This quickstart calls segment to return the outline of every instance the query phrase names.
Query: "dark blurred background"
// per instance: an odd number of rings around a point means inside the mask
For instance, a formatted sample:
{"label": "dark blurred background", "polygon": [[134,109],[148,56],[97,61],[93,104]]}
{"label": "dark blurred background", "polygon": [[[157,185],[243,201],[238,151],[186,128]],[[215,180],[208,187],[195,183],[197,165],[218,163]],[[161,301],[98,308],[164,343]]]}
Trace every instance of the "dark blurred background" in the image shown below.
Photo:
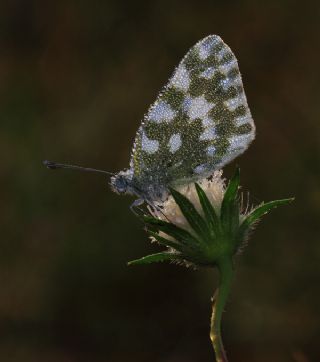
{"label": "dark blurred background", "polygon": [[208,335],[212,296],[218,277],[212,269],[195,271],[168,264],[128,267],[125,262],[159,250],[156,245],[150,245],[139,221],[129,210],[132,198],[112,194],[104,176],[64,171],[50,172],[41,165],[41,160],[49,159],[116,171],[127,167],[133,138],[144,113],[189,47],[208,34],[219,34],[237,55],[251,111],[257,125],[257,138],[245,154],[226,168],[225,175],[229,177],[237,164],[241,165],[243,190],[249,190],[254,203],[292,196],[297,197],[293,205],[280,208],[264,219],[236,264],[236,278],[223,320],[223,334],[230,361],[251,362],[320,361],[319,333],[320,187],[320,92],[319,87],[320,41],[320,6],[318,1],[143,1],[33,1],[0,1],[0,152],[1,156],[0,331],[0,361],[9,362],[144,361],[179,362],[205,362],[214,360]]}

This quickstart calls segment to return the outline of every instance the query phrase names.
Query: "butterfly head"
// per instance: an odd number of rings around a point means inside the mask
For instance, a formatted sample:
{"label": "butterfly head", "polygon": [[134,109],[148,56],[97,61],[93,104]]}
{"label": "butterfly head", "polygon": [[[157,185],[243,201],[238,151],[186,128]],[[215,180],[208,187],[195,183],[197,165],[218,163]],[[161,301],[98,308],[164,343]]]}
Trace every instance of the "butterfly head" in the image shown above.
{"label": "butterfly head", "polygon": [[113,176],[111,177],[110,182],[111,187],[113,191],[119,194],[131,193],[131,186],[132,174],[131,170],[127,170],[125,171],[121,171]]}

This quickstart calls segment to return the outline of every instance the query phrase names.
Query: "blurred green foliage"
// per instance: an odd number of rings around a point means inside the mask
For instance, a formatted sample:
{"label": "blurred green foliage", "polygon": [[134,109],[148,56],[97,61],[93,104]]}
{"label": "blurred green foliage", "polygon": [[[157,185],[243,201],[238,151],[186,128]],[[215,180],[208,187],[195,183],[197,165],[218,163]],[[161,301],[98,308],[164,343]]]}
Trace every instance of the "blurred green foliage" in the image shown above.
{"label": "blurred green foliage", "polygon": [[242,186],[258,201],[294,196],[297,200],[291,207],[279,209],[264,220],[238,262],[235,284],[224,316],[226,348],[231,361],[298,361],[320,361],[319,336],[320,185],[319,118],[320,6],[318,1],[203,1],[188,2],[170,1],[80,1],[50,2],[14,0],[0,3],[0,147],[1,161],[0,324],[0,360],[6,362],[141,361],[211,361],[213,357],[208,335],[211,296],[217,280],[210,270],[191,271],[172,265],[158,265],[130,268],[126,266],[126,261],[160,250],[149,243],[140,223],[128,210],[132,199],[111,194],[105,177],[67,172],[51,173],[40,164],[44,158],[117,171],[127,167],[132,140],[145,111],[189,47],[208,34],[219,34],[232,49],[238,58],[249,103],[257,128],[257,138],[244,155],[225,170],[229,177],[236,162],[242,166]]}

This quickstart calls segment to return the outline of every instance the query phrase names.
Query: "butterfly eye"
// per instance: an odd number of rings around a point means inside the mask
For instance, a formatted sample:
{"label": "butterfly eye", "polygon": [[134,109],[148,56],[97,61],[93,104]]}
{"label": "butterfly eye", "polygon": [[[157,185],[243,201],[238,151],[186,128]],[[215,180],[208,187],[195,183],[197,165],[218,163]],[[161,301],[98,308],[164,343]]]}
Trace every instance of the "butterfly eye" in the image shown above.
{"label": "butterfly eye", "polygon": [[115,186],[118,192],[121,193],[125,193],[127,191],[128,183],[127,185],[127,180],[122,176],[121,176],[116,179]]}

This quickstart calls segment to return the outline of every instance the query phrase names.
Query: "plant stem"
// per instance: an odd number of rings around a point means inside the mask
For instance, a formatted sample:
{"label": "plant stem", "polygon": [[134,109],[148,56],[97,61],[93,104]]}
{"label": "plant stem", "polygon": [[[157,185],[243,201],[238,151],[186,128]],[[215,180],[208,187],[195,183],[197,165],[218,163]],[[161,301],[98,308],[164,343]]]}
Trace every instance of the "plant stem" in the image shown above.
{"label": "plant stem", "polygon": [[221,320],[224,307],[228,297],[233,277],[233,267],[231,258],[225,258],[218,263],[219,274],[219,284],[218,288],[215,293],[214,297],[211,320],[210,333],[210,337],[215,353],[216,358],[216,362],[228,362],[227,358],[226,353],[224,349],[222,340],[221,335]]}

